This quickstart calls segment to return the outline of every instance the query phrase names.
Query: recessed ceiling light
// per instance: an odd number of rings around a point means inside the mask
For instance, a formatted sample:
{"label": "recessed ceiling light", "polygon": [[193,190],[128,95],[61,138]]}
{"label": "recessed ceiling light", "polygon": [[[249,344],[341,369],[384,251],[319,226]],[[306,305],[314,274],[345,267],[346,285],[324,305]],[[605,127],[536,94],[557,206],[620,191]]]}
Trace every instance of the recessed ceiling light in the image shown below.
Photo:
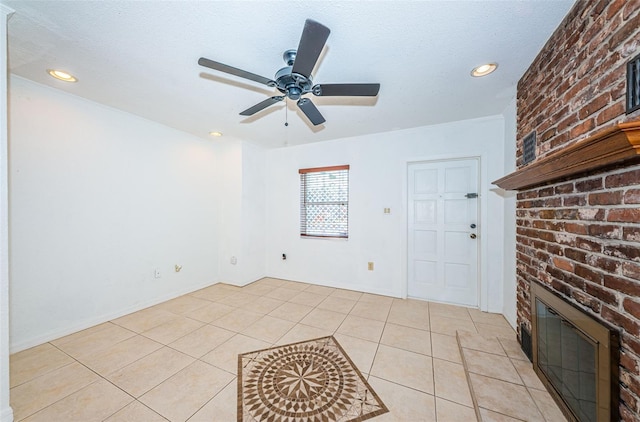
{"label": "recessed ceiling light", "polygon": [[47,71],[48,74],[57,79],[60,80],[67,82],[76,82],[77,78],[67,72],[61,70],[49,69]]}
{"label": "recessed ceiling light", "polygon": [[480,77],[485,76],[493,72],[497,69],[498,65],[497,63],[490,63],[488,64],[484,64],[479,66],[475,68],[471,71],[471,75],[475,77]]}
{"label": "recessed ceiling light", "polygon": [[221,137],[223,134],[221,132],[213,131],[208,133],[210,134],[208,135],[215,137]]}

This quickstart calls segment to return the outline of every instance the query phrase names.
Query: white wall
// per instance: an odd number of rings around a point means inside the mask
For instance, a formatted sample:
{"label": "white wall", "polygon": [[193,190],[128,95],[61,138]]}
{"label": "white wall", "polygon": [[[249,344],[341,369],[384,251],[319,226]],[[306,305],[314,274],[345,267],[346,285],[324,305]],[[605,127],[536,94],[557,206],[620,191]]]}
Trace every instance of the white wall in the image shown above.
{"label": "white wall", "polygon": [[[472,120],[272,150],[267,151],[266,187],[267,191],[266,271],[269,276],[396,296],[403,296],[406,290],[406,178],[407,162],[468,156],[481,156],[481,244],[483,269],[481,303],[483,309],[498,312],[502,312],[504,227],[501,219],[504,208],[503,198],[491,191],[490,182],[503,176],[504,138],[505,123],[502,115],[490,118]],[[299,235],[299,183],[298,168],[350,164],[349,240],[301,239]],[[367,261],[375,262],[375,271],[367,271]],[[384,207],[392,208],[390,216],[383,213]],[[287,253],[288,260],[281,261],[281,253]]]}
{"label": "white wall", "polygon": [[9,321],[9,282],[10,278],[9,263],[9,232],[8,177],[8,155],[7,106],[8,102],[7,87],[7,21],[13,10],[4,5],[0,4],[0,56],[1,60],[0,67],[0,120],[0,422],[12,422],[13,414],[10,404],[9,356],[10,352]]}
{"label": "white wall", "polygon": [[[503,191],[500,193],[504,198],[504,224],[505,228],[504,237],[505,248],[504,263],[504,279],[503,300],[504,304],[502,312],[509,323],[515,328],[516,326],[516,286],[516,191]],[[503,113],[505,125],[504,175],[511,173],[516,170],[516,149],[517,127],[517,111],[516,100],[515,97]],[[500,189],[494,186],[498,190]]]}
{"label": "white wall", "polygon": [[[215,144],[143,119],[13,76],[10,80],[10,176],[11,349],[17,351],[216,282],[219,278],[218,258],[219,254],[217,226],[220,172]],[[161,278],[154,278],[154,268],[161,269]],[[178,274],[173,269],[175,263],[184,266]]]}
{"label": "white wall", "polygon": [[[220,191],[220,202],[219,227],[221,240],[219,260],[221,280],[230,284],[245,285],[265,276],[265,184],[264,180],[265,162],[265,149],[243,141],[225,140],[221,145],[221,153],[220,168],[222,176]],[[230,262],[233,256],[236,263]]]}

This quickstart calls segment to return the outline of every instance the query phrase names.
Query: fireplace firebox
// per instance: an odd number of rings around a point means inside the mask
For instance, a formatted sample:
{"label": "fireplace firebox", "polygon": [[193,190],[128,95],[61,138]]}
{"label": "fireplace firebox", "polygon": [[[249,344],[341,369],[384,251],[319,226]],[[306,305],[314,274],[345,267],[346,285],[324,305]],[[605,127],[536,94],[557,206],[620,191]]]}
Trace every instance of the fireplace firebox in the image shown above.
{"label": "fireplace firebox", "polygon": [[618,420],[618,385],[619,335],[617,331],[598,321],[536,282],[532,282],[531,287],[533,358],[534,369],[569,420],[584,422],[606,422]]}

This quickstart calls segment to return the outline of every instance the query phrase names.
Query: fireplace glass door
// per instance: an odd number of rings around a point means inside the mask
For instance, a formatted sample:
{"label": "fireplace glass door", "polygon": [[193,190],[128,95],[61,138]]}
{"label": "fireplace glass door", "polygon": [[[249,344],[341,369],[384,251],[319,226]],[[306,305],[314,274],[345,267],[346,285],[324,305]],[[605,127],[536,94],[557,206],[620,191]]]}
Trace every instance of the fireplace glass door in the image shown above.
{"label": "fireplace glass door", "polygon": [[550,382],[560,395],[579,421],[597,421],[596,386],[597,343],[592,340],[540,300],[536,298],[538,367],[544,372]]}

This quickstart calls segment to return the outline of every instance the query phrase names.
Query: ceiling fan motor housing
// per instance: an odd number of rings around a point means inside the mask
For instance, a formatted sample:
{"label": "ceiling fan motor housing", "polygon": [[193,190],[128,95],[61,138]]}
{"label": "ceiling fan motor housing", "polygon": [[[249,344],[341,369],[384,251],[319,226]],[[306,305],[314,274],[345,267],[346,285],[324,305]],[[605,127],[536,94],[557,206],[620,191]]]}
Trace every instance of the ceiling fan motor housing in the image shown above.
{"label": "ceiling fan motor housing", "polygon": [[299,74],[290,72],[293,67],[289,66],[279,70],[275,76],[277,89],[292,100],[297,100],[304,94],[311,92],[312,83],[311,79]]}
{"label": "ceiling fan motor housing", "polygon": [[287,96],[290,100],[297,100],[304,94],[311,92],[312,86],[311,74],[308,78],[300,74],[292,72],[296,54],[296,50],[287,50],[283,55],[283,57],[289,66],[280,69],[275,75],[276,87],[281,92]]}

